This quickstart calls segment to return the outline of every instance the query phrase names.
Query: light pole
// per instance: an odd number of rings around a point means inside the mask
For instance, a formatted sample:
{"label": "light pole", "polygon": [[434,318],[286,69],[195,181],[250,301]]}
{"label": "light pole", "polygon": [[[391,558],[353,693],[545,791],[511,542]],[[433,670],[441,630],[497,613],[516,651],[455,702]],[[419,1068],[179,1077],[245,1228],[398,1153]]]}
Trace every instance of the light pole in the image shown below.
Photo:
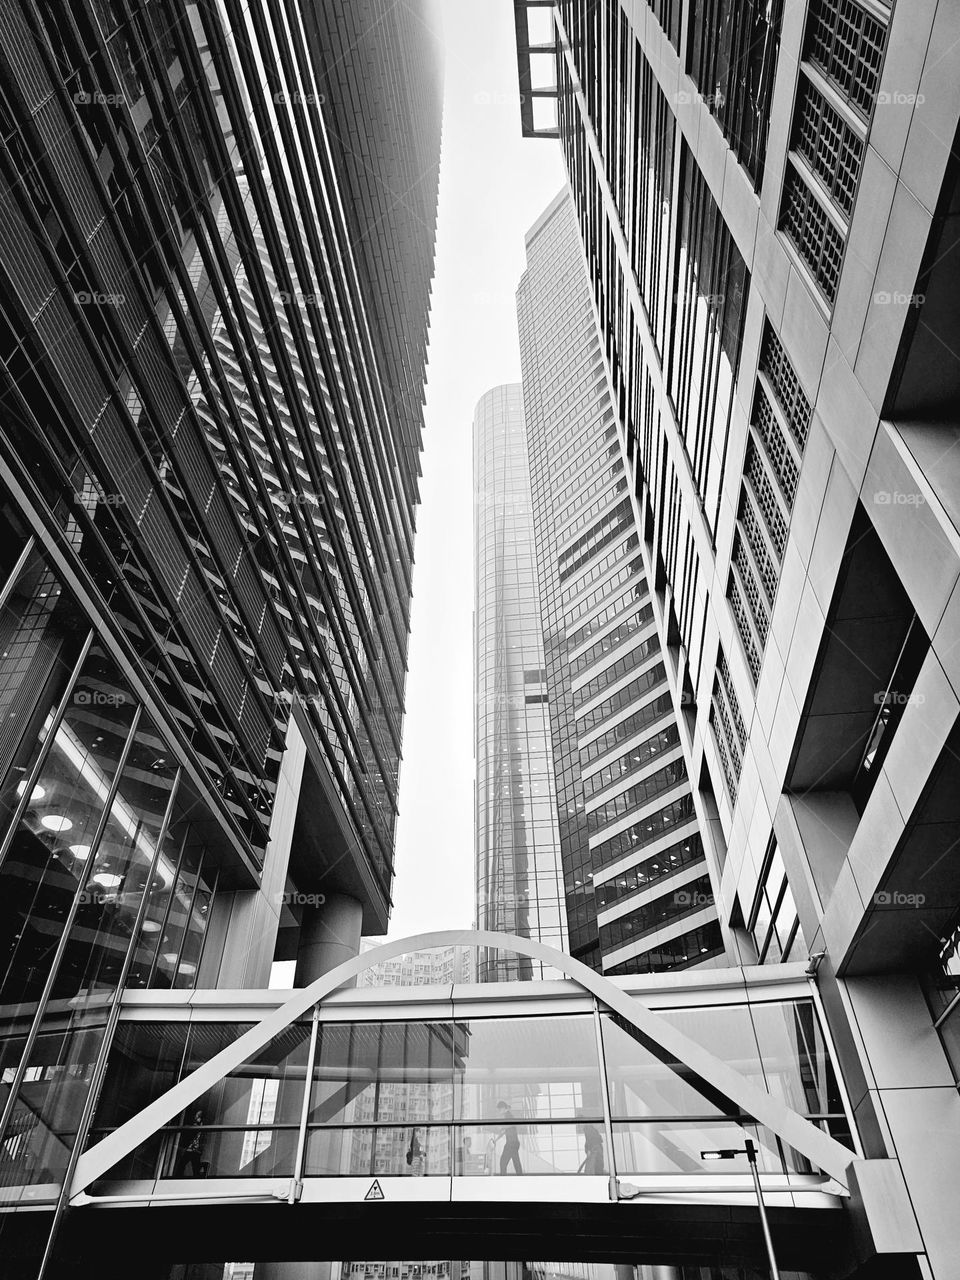
{"label": "light pole", "polygon": [[701,1151],[701,1160],[718,1160],[731,1159],[741,1155],[746,1155],[750,1164],[769,1264],[771,1280],[780,1280],[780,1274],[775,1256],[772,1238],[767,1217],[758,1170],[756,1146],[748,1136],[745,1140],[745,1147],[741,1149],[722,1149],[710,1151]]}

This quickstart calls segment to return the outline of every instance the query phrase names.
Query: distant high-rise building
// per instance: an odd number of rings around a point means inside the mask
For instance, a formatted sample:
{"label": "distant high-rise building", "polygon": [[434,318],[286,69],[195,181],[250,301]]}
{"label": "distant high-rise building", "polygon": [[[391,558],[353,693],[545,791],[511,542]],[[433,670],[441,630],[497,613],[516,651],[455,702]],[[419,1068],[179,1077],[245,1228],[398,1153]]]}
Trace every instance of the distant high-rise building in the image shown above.
{"label": "distant high-rise building", "polygon": [[[956,1177],[960,1024],[960,802],[960,672],[957,665],[960,491],[955,465],[960,385],[957,210],[960,206],[960,12],[951,0],[920,5],[868,0],[739,0],[537,5],[515,0],[524,133],[560,139],[613,399],[655,619],[728,952],[748,965],[810,956],[869,1155],[900,1162],[936,1277],[954,1274],[957,1240],[941,1233],[944,1182]],[[897,1068],[905,1035],[911,1045],[910,1067]]]}
{"label": "distant high-rise building", "polygon": [[301,985],[386,927],[389,913],[440,139],[441,59],[422,4],[356,0],[286,7],[79,0],[68,6],[12,2],[0,14],[4,124],[0,155],[0,516],[3,526],[0,578],[0,1136],[6,1209],[55,1203],[84,1138],[117,1004],[127,987],[266,987],[274,959],[295,959]]}
{"label": "distant high-rise building", "polygon": [[574,956],[607,973],[623,974],[689,967],[723,955],[723,946],[661,645],[625,466],[571,200],[564,191],[551,204],[526,235],[527,266],[517,294],[526,436],[531,476],[534,533],[569,947]]}
{"label": "distant high-rise building", "polygon": [[[523,384],[491,389],[478,405],[474,423],[476,512],[477,915],[479,926],[515,932],[559,945],[598,970],[622,974],[688,967],[722,958],[724,948],[642,556],[639,536],[571,201],[564,193],[554,200],[526,237],[528,266],[517,293]],[[532,963],[494,955],[480,957],[480,980],[531,975]]]}
{"label": "distant high-rise building", "polygon": [[[474,458],[476,591],[475,605],[476,849],[476,910],[478,927],[533,937],[565,950],[567,943],[545,667],[536,574],[530,478],[520,385],[510,384],[490,389],[478,403],[473,424]],[[484,950],[478,960],[479,981],[532,977],[535,967],[529,959]]]}

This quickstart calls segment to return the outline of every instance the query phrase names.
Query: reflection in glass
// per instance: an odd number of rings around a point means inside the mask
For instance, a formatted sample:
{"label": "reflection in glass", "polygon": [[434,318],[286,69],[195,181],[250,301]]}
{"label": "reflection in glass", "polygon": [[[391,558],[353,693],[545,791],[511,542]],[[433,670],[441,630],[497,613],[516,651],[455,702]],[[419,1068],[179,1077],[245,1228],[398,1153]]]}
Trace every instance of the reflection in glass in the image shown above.
{"label": "reflection in glass", "polygon": [[[658,1121],[632,1123],[614,1122],[615,1166],[619,1175],[640,1177],[646,1174],[687,1174],[718,1173],[717,1163],[702,1160],[701,1151],[743,1147],[746,1135],[752,1137],[758,1151],[758,1162],[761,1172],[785,1173],[777,1140],[766,1130],[749,1123],[742,1125],[734,1121]],[[733,1160],[718,1171],[748,1176],[749,1170],[745,1157],[740,1169]],[[805,1168],[794,1171],[806,1172]]]}
{"label": "reflection in glass", "polygon": [[561,1017],[477,1019],[457,1024],[460,1034],[456,1045],[464,1047],[457,1061],[456,1118],[497,1120],[497,1102],[506,1101],[518,1116],[529,1119],[570,1119],[583,1112],[593,1118],[602,1117],[601,1079],[593,1015],[568,1015]]}
{"label": "reflection in glass", "polygon": [[411,1023],[401,1022],[345,1024],[322,1024],[320,1028],[309,1122],[324,1124],[350,1123],[363,1124],[379,1121],[419,1124],[453,1117],[454,1036],[463,1037],[457,1025],[447,1022]]}
{"label": "reflection in glass", "polygon": [[[81,887],[66,917],[67,933],[55,942],[62,948],[52,978],[49,997],[41,1014],[40,1033],[28,1059],[13,1118],[23,1134],[20,1177],[23,1182],[59,1182],[67,1168],[98,1059],[109,1010],[118,991],[143,894],[152,875],[158,874],[160,837],[176,778],[154,726],[145,715],[138,721],[117,789],[110,799],[110,787],[94,753],[78,759],[68,747],[73,741],[69,711],[55,736],[53,752],[42,777],[53,778],[49,766],[61,755],[76,766],[78,776],[73,800],[67,805],[54,789],[43,796],[79,819],[87,789],[109,805],[103,820],[98,819],[99,834],[83,858],[70,849]],[[107,707],[123,709],[116,723],[106,719],[91,745],[95,749],[113,728],[119,744],[125,719],[133,720],[133,712],[122,700],[127,696],[114,686]],[[91,693],[76,705],[97,708],[105,704]],[[48,964],[54,964],[53,948],[48,946]]]}
{"label": "reflection in glass", "polygon": [[195,1116],[179,1128],[167,1130],[162,1175],[166,1178],[288,1177],[293,1175],[298,1133],[296,1127],[250,1128],[208,1128],[196,1123]]}
{"label": "reflection in glass", "polygon": [[[424,1176],[517,1176],[517,1171],[511,1164],[504,1172],[501,1159],[503,1142],[498,1140],[497,1125],[428,1125],[424,1126],[368,1126],[312,1128],[308,1134],[304,1172],[306,1177],[371,1176],[409,1177]],[[519,1125],[519,1162],[524,1176],[574,1175],[584,1171],[584,1126],[571,1123],[546,1124],[536,1123]]]}
{"label": "reflection in glass", "polygon": [[635,1031],[616,1016],[604,1016],[601,1021],[605,1060],[609,1085],[611,1113],[615,1119],[642,1116],[687,1116],[720,1117],[724,1114],[716,1100],[707,1098],[697,1086],[696,1079],[685,1065],[677,1062],[663,1062],[640,1042]]}
{"label": "reflection in glass", "polygon": [[[810,1173],[807,1161],[730,1104],[729,1110],[681,1063],[660,1061],[616,1015],[600,1015],[614,1137],[609,1143],[593,1014],[420,1021],[320,1022],[310,1094],[304,1176],[592,1176],[655,1173],[702,1173],[700,1151],[740,1146],[749,1133],[761,1152],[761,1169],[771,1173]],[[290,1025],[254,1057],[238,1066],[115,1170],[110,1177],[288,1176],[303,1108],[310,1022]],[[767,1071],[777,1097],[840,1137],[846,1125],[811,1001],[666,1010],[660,1013],[762,1088]],[[147,1023],[121,1026],[91,1138],[94,1142],[221,1051],[249,1026],[193,1021],[189,1027]],[[758,1017],[770,1059],[761,1063],[752,1017]]]}
{"label": "reflection in glass", "polygon": [[0,821],[5,832],[50,728],[90,628],[73,599],[48,568],[42,556],[34,549],[29,552],[9,590],[0,613],[0,649],[5,659],[0,686],[0,778],[5,779],[0,798]]}
{"label": "reflection in glass", "polygon": [[112,661],[97,646],[90,651],[60,725],[55,730],[51,748],[0,870],[0,934],[9,947],[0,959],[0,1004],[23,1015],[36,1005],[50,971],[56,947],[82,882],[113,779],[122,755],[135,706]]}

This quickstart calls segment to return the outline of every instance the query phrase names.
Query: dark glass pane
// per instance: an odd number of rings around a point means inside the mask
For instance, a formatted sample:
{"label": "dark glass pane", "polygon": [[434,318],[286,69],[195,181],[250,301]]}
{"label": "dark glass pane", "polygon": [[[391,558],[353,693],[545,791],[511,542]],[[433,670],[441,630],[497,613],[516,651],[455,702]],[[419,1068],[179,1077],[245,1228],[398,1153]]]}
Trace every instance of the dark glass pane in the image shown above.
{"label": "dark glass pane", "polygon": [[[131,696],[111,661],[96,647],[87,658],[62,721],[54,733],[51,748],[0,871],[0,936],[7,946],[0,960],[0,1004],[23,1015],[40,996],[71,907],[85,874],[106,799],[121,757],[135,708]],[[43,736],[50,733],[49,718]]]}
{"label": "dark glass pane", "polygon": [[0,652],[5,657],[0,675],[0,774],[4,785],[0,796],[0,831],[5,835],[7,823],[25,787],[25,779],[36,761],[89,630],[89,623],[38,553],[32,552],[12,586],[0,614]]}

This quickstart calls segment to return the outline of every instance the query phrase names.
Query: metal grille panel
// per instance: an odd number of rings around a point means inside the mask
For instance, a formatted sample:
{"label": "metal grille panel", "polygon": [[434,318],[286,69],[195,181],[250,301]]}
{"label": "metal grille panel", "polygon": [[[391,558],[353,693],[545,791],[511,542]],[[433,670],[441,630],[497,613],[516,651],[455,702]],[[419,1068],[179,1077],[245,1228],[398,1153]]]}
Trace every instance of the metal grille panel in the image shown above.
{"label": "metal grille panel", "polygon": [[801,387],[792,365],[775,331],[767,320],[765,326],[759,366],[769,381],[792,434],[801,452],[805,448],[812,412],[811,406]]}
{"label": "metal grille panel", "polygon": [[756,388],[753,422],[753,426],[763,445],[786,502],[788,509],[792,508],[798,483],[799,469],[777,418],[762,387],[759,383]]}
{"label": "metal grille panel", "polygon": [[844,245],[843,238],[814,194],[791,164],[788,169],[780,227],[790,239],[828,301],[833,302],[838,284]]}
{"label": "metal grille panel", "polygon": [[749,481],[753,494],[768,530],[777,557],[782,560],[786,538],[786,523],[768,474],[754,443],[751,441],[748,448],[744,472]]}
{"label": "metal grille panel", "polygon": [[807,81],[797,115],[795,147],[806,158],[812,169],[822,181],[835,205],[847,218],[851,213],[863,159],[864,143],[816,88]]}
{"label": "metal grille panel", "polygon": [[807,35],[806,57],[817,66],[837,88],[856,111],[865,118],[869,117],[876,96],[887,36],[885,25],[853,0],[812,0]]}
{"label": "metal grille panel", "polygon": [[739,635],[754,682],[758,681],[761,665],[761,655],[754,639],[748,619],[747,608],[737,582],[731,573],[728,589],[728,595]]}

